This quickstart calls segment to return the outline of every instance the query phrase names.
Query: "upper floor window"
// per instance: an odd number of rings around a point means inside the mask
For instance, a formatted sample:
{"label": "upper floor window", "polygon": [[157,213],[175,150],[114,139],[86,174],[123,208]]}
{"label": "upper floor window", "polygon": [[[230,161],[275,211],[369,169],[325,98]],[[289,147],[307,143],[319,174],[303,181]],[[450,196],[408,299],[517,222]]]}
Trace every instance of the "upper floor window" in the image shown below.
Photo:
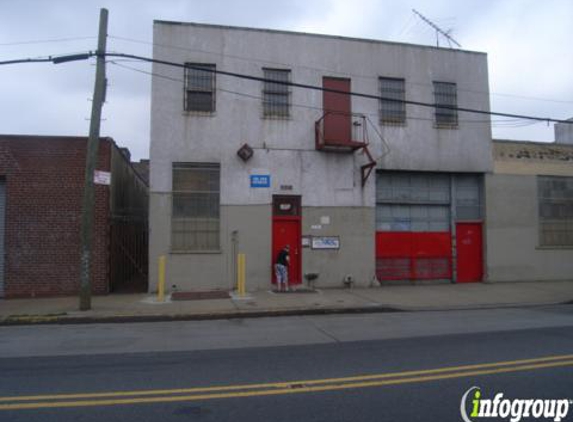
{"label": "upper floor window", "polygon": [[263,88],[263,113],[264,117],[279,117],[288,118],[290,114],[290,86],[284,83],[290,82],[290,70],[263,68],[265,82]]}
{"label": "upper floor window", "polygon": [[213,64],[186,63],[185,74],[185,90],[184,107],[185,111],[203,112],[210,113],[215,112],[215,100],[216,94],[215,75],[214,71],[216,66]]}
{"label": "upper floor window", "polygon": [[455,83],[437,82],[433,82],[434,92],[434,98],[436,106],[435,109],[435,122],[438,127],[455,127],[458,125],[457,104],[457,87]]}
{"label": "upper floor window", "polygon": [[564,246],[573,247],[573,177],[561,177],[539,176],[538,181],[539,232],[540,246]]}
{"label": "upper floor window", "polygon": [[406,120],[405,89],[405,79],[390,78],[380,77],[380,92],[381,96],[380,105],[380,119],[383,124],[404,124]]}

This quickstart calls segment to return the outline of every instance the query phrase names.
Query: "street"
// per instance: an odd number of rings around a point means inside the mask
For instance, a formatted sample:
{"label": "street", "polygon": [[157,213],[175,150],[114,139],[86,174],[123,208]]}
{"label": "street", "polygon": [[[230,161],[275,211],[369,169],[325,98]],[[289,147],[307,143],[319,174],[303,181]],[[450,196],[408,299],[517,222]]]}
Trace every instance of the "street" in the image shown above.
{"label": "street", "polygon": [[498,392],[510,399],[573,399],[573,305],[465,311],[341,315],[191,322],[0,327],[0,421],[179,421],[186,420],[361,421],[380,420],[461,421],[460,404],[464,393],[474,386],[480,388],[483,399],[492,399]]}

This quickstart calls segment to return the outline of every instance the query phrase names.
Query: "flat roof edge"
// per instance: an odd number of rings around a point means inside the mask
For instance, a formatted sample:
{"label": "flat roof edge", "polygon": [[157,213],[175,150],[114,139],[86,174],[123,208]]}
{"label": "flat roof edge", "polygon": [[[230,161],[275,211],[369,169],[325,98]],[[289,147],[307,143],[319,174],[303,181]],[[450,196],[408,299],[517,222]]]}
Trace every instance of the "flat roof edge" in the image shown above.
{"label": "flat roof edge", "polygon": [[337,35],[333,35],[294,31],[247,27],[191,22],[186,22],[162,20],[154,20],[152,24],[180,26],[189,26],[203,28],[207,28],[231,30],[237,30],[272,33],[299,36],[307,36],[334,39],[338,39],[348,41],[363,42],[394,45],[399,46],[406,46],[424,49],[429,49],[444,52],[454,52],[481,55],[488,55],[484,52],[461,49],[446,48],[427,45],[417,44],[395,41],[391,41],[372,39],[367,38],[349,37]]}
{"label": "flat roof edge", "polygon": [[561,143],[553,141],[536,141],[522,140],[500,139],[492,139],[493,143],[498,144],[509,144],[529,146],[557,147],[561,147],[572,148],[573,144]]}

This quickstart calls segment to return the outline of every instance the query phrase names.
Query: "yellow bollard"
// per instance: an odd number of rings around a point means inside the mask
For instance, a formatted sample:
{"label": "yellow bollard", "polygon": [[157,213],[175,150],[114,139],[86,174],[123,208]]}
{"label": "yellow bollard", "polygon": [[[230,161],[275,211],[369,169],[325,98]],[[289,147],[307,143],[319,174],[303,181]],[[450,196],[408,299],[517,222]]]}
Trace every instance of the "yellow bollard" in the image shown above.
{"label": "yellow bollard", "polygon": [[158,258],[158,287],[157,298],[158,302],[164,302],[165,298],[165,269],[166,257],[163,255]]}
{"label": "yellow bollard", "polygon": [[246,277],[245,270],[246,270],[245,263],[245,254],[238,254],[237,261],[237,291],[239,296],[244,296],[246,288],[245,283],[245,275]]}

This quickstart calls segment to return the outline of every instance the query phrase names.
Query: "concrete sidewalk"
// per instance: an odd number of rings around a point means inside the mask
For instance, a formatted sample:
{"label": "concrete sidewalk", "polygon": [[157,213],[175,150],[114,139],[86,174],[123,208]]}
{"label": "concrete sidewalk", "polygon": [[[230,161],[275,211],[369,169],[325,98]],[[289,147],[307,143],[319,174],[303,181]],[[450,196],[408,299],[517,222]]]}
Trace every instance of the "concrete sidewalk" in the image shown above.
{"label": "concrete sidewalk", "polygon": [[573,302],[573,281],[485,284],[487,283],[402,286],[389,286],[347,289],[327,289],[310,292],[276,293],[269,291],[250,292],[244,299],[233,294],[231,298],[199,300],[157,302],[155,295],[141,294],[119,294],[93,297],[91,311],[78,312],[78,297],[0,300],[0,325],[43,323],[71,323],[189,320],[236,318],[313,314],[451,310],[546,305]]}

